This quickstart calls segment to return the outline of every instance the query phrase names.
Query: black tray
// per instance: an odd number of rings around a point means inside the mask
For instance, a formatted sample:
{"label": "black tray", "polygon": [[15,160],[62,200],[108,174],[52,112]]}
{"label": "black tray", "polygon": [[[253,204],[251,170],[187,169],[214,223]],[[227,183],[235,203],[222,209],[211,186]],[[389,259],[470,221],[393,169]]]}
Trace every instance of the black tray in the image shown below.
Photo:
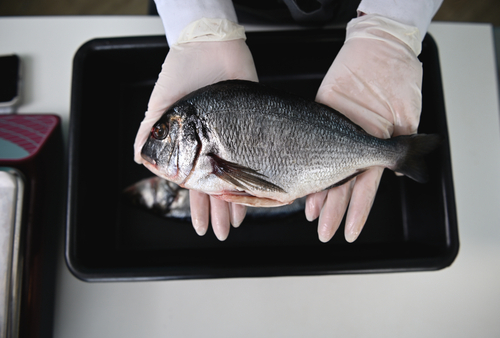
{"label": "black tray", "polygon": [[[87,281],[243,277],[436,270],[450,265],[456,257],[459,246],[448,136],[437,48],[429,34],[424,41],[420,58],[424,65],[423,108],[419,133],[439,133],[445,140],[440,148],[427,157],[430,174],[429,184],[419,184],[388,171],[384,174],[373,208],[363,231],[355,243],[348,244],[343,237],[343,224],[329,244],[321,243],[317,237],[317,222],[309,223],[302,212],[280,220],[254,222],[247,220],[237,229],[232,228],[226,242],[219,242],[211,230],[203,237],[198,236],[188,222],[166,220],[129,206],[121,195],[123,189],[141,179],[152,175],[148,170],[133,161],[133,144],[136,132],[145,112],[150,94],[168,49],[164,36],[98,39],[90,41],[81,47],[74,57],[69,150],[69,185],[67,214],[66,261],[74,276]],[[345,30],[306,30],[248,33],[247,42],[252,52],[261,82],[313,99],[323,77],[343,43]]]}

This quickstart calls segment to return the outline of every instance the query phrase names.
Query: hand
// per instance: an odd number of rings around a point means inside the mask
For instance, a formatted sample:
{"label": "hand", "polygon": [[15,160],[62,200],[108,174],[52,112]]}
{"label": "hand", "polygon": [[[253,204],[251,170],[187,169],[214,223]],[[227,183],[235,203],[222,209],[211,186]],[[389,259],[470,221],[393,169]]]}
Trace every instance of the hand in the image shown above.
{"label": "hand", "polygon": [[[153,125],[162,115],[169,106],[185,95],[201,87],[224,80],[233,79],[258,80],[252,56],[243,38],[229,41],[214,41],[190,42],[172,46],[166,58],[150,98],[147,111],[138,131],[134,146],[134,158],[137,163],[144,163],[140,153]],[[190,191],[190,203],[193,226],[199,235],[204,235],[207,231],[210,214],[214,232],[219,240],[225,240],[229,233],[230,223],[236,227],[243,221],[246,211],[245,206],[225,202],[200,192]]]}
{"label": "hand", "polygon": [[[422,67],[417,57],[420,51],[421,40],[417,28],[400,24],[394,21],[373,15],[366,15],[353,20],[349,23],[345,42],[325,77],[318,91],[316,100],[341,112],[371,135],[381,138],[416,133],[420,118],[421,100]],[[373,167],[344,185],[325,191],[309,195],[306,202],[306,218],[311,221],[319,216],[318,227],[318,234],[321,241],[326,242],[330,240],[338,228],[349,203],[345,227],[345,238],[349,242],[356,240],[364,225],[374,200],[383,171],[381,167]]]}

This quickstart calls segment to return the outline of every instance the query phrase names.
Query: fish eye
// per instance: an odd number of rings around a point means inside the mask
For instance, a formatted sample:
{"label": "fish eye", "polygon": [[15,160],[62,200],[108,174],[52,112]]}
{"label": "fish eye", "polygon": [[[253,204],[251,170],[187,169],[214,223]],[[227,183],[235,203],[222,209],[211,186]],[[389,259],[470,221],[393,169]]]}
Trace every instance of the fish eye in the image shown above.
{"label": "fish eye", "polygon": [[153,137],[158,140],[162,140],[166,138],[168,134],[168,127],[165,123],[161,122],[163,123],[159,123],[154,126],[153,127],[151,132]]}

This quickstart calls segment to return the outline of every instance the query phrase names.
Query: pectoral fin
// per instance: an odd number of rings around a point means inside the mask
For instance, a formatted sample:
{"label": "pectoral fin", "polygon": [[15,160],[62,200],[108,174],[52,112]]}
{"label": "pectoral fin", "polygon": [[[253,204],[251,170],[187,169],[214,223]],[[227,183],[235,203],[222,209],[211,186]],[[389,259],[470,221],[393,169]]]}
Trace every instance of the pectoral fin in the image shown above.
{"label": "pectoral fin", "polygon": [[256,190],[285,193],[285,191],[280,187],[264,179],[267,177],[259,173],[256,170],[242,166],[238,164],[227,161],[214,154],[207,155],[212,159],[213,173],[214,174],[221,179],[243,190]]}
{"label": "pectoral fin", "polygon": [[224,193],[220,195],[212,195],[215,197],[224,201],[229,202],[255,207],[276,207],[290,204],[293,202],[282,202],[275,200],[267,198],[261,198],[246,194],[236,194]]}

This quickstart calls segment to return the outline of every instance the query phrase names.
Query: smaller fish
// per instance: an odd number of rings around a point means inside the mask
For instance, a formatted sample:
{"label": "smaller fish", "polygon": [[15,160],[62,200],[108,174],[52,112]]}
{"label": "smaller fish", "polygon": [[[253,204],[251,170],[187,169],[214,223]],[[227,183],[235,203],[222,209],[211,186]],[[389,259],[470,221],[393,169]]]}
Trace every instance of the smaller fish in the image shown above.
{"label": "smaller fish", "polygon": [[[144,179],[126,188],[123,192],[126,197],[132,204],[137,206],[154,214],[167,218],[172,218],[185,220],[189,220],[191,216],[190,209],[189,194],[189,190],[181,187],[174,183],[159,177],[155,176],[153,177]],[[247,217],[259,219],[266,218],[272,219],[275,218],[281,218],[300,211],[304,212],[306,196],[296,200],[291,204],[273,208],[248,207],[247,212]]]}
{"label": "smaller fish", "polygon": [[133,204],[153,213],[164,217],[179,218],[186,218],[190,217],[189,197],[189,191],[172,182],[166,180],[155,176],[150,178],[144,179],[126,188],[123,192],[128,199]]}

